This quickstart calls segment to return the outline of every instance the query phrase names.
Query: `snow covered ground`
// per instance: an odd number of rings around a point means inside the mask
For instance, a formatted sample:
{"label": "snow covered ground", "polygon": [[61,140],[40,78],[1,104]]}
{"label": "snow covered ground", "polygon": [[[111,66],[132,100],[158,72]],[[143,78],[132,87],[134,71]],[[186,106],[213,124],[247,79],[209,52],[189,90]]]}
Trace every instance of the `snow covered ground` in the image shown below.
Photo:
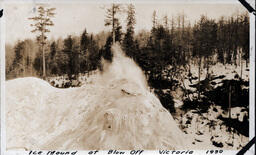
{"label": "snow covered ground", "polygon": [[[219,86],[219,83],[223,80],[230,80],[235,78],[237,74],[239,76],[240,76],[241,70],[241,66],[237,66],[228,64],[224,65],[220,63],[210,66],[209,71],[209,72],[212,77],[216,77],[225,76],[222,78],[218,78],[212,81],[216,83],[215,87]],[[195,78],[195,79],[190,81],[189,78],[185,78],[184,80],[183,78],[186,89],[193,91],[197,90],[196,89],[196,88],[190,86],[198,82],[198,78],[197,80],[198,74],[198,66],[192,65],[191,66],[191,76]],[[246,67],[246,64],[247,63],[243,62],[242,75],[242,79],[246,81],[249,81],[249,66]],[[203,80],[206,78],[207,73],[206,69],[202,69],[201,72],[200,79]],[[186,74],[182,76],[184,77],[188,77],[188,76],[186,72],[183,72]]]}
{"label": "snow covered ground", "polygon": [[[184,92],[181,93],[179,89],[172,92],[174,99],[177,115],[175,119],[180,126],[179,127],[187,134],[193,136],[193,144],[198,146],[198,148],[206,148],[210,146],[210,148],[214,147],[224,149],[240,149],[248,143],[249,138],[245,136],[240,133],[236,132],[234,128],[229,129],[221,119],[219,119],[220,116],[227,119],[229,116],[228,111],[224,110],[219,106],[213,105],[209,108],[207,112],[201,114],[195,110],[190,110],[186,113],[180,109],[184,103],[183,103],[182,99],[184,98]],[[215,82],[214,88],[223,84],[222,81],[225,80],[239,79],[235,76],[240,76],[241,69],[240,66],[229,65],[223,66],[225,65],[219,63],[215,65],[210,67],[209,72],[212,77],[223,77],[221,78],[216,78],[210,82]],[[184,82],[185,87],[187,91],[194,92],[193,95],[190,95],[191,98],[197,98],[197,93],[196,88],[192,86],[198,83],[198,67],[191,64],[191,76],[196,78],[193,80],[189,80],[189,78],[182,79],[178,79],[180,83]],[[243,122],[249,116],[248,112],[249,111],[242,107],[232,107],[231,110],[231,119],[237,119],[239,122]],[[249,65],[246,69],[246,65],[244,61],[243,68],[243,74],[242,79],[249,82]],[[202,70],[201,79],[203,81],[206,77],[206,70]],[[186,74],[184,77],[188,77]],[[249,88],[243,87],[247,89]]]}
{"label": "snow covered ground", "polygon": [[163,108],[157,97],[149,91],[145,77],[140,69],[132,60],[125,57],[117,45],[114,48],[114,58],[111,64],[104,63],[104,73],[97,73],[81,87],[64,89],[53,88],[49,83],[37,78],[22,78],[11,80],[6,82],[6,114],[7,150],[13,150],[22,149],[26,150],[37,149],[47,150],[58,149],[64,150],[113,149],[187,149],[192,147],[191,142],[183,132],[179,129],[177,124],[169,112]]}
{"label": "snow covered ground", "polygon": [[[221,115],[228,118],[227,113],[224,113],[220,106],[211,106],[207,113],[203,113],[201,116],[196,110],[191,110],[186,113],[181,117],[175,117],[178,124],[180,124],[180,128],[187,134],[194,138],[192,144],[198,147],[196,148],[199,149],[211,149],[216,146],[216,149],[226,149],[230,150],[235,149],[239,149],[239,150],[248,143],[249,138],[243,135],[233,131],[234,129],[231,128],[232,132],[228,132],[228,128],[217,116]],[[234,108],[233,110],[232,108],[233,113],[238,113],[238,111],[234,111],[240,109],[238,108]],[[247,114],[244,115],[248,115],[248,112]]]}
{"label": "snow covered ground", "polygon": [[[56,149],[77,149],[81,150],[88,149],[201,149],[239,149],[248,142],[248,138],[238,133],[230,133],[222,121],[218,117],[228,118],[228,113],[224,111],[218,106],[211,106],[207,112],[200,115],[194,110],[190,110],[186,113],[180,109],[183,104],[184,91],[179,88],[171,93],[174,99],[176,110],[178,115],[173,117],[161,104],[159,100],[149,89],[144,75],[140,68],[130,59],[125,57],[117,45],[114,48],[114,58],[111,64],[104,62],[104,72],[94,71],[90,76],[80,75],[78,81],[81,83],[70,83],[71,88],[65,89],[59,89],[55,87],[65,87],[65,84],[69,82],[65,76],[49,78],[47,82],[37,78],[22,78],[11,80],[6,82],[6,101],[7,149],[10,150],[22,149],[26,150],[37,149],[45,149],[49,150]],[[216,64],[210,68],[210,72],[215,77],[225,75],[224,79],[233,79],[235,75],[240,73],[240,68],[229,65]],[[231,110],[231,118],[241,121],[248,115],[247,111],[240,107],[236,107]],[[191,85],[196,84],[197,80],[190,81],[186,77],[183,82],[187,90],[196,91]],[[198,71],[198,67],[192,65],[191,68],[192,77],[197,77]],[[243,74],[243,79],[248,80],[249,74],[248,68],[244,67]],[[205,79],[207,73],[203,71],[200,79]],[[220,79],[214,79],[218,83]]]}

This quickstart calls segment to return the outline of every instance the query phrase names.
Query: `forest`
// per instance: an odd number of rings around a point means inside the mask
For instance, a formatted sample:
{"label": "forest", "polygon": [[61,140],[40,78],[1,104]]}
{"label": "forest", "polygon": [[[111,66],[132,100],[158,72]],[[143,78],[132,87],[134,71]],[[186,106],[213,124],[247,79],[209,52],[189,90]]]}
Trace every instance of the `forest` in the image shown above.
{"label": "forest", "polygon": [[[126,10],[126,30],[123,30],[118,18],[118,14],[120,14],[120,9],[115,12],[116,16],[114,20],[115,41],[119,42],[128,56],[134,59],[145,72],[151,80],[164,78],[163,71],[168,67],[172,66],[172,70],[168,70],[169,72],[167,76],[172,79],[182,66],[186,68],[192,63],[197,63],[199,67],[208,68],[216,63],[229,64],[237,66],[241,60],[245,60],[247,66],[249,62],[249,17],[247,13],[234,14],[232,17],[222,17],[218,20],[210,19],[203,14],[199,20],[192,24],[186,19],[186,15],[181,13],[175,16],[169,17],[167,15],[161,18],[157,17],[156,10],[152,14],[152,28],[150,32],[142,30],[135,34],[134,27],[136,23],[135,14],[135,9],[133,5],[129,5]],[[87,73],[101,67],[99,62],[102,57],[111,61],[111,56],[110,47],[112,43],[113,30],[110,32],[103,31],[97,34],[87,32],[86,27],[80,36],[67,35],[64,39],[60,38],[56,40],[46,40],[45,47],[46,75],[50,77],[62,75],[77,75],[80,73]],[[6,45],[6,79],[29,76],[37,76],[39,77],[43,75],[42,52],[38,43],[38,39],[18,40],[14,45]],[[111,26],[111,20],[112,16],[106,16],[106,26]],[[107,14],[112,12],[106,12]]]}

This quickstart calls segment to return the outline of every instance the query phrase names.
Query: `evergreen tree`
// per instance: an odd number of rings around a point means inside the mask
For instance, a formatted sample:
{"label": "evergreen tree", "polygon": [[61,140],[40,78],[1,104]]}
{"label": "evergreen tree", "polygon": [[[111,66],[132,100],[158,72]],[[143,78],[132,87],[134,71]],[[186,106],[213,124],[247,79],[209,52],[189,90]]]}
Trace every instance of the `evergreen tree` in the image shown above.
{"label": "evergreen tree", "polygon": [[131,4],[128,5],[127,16],[127,20],[126,18],[127,23],[126,28],[127,28],[126,33],[124,38],[123,43],[124,50],[128,56],[133,57],[134,57],[133,52],[135,51],[134,34],[134,26],[136,22],[135,17],[135,9],[133,5]]}
{"label": "evergreen tree", "polygon": [[53,41],[50,46],[50,56],[47,61],[49,62],[46,64],[49,64],[49,70],[50,74],[52,74],[57,75],[59,71],[56,61],[57,47],[57,45],[55,41]]}
{"label": "evergreen tree", "polygon": [[86,29],[85,29],[81,36],[80,43],[80,48],[83,55],[86,54],[86,50],[88,49],[89,41],[88,33],[87,33]]}
{"label": "evergreen tree", "polygon": [[24,77],[25,76],[32,75],[33,73],[33,62],[35,57],[34,56],[35,49],[33,41],[27,39],[23,41],[18,41],[14,48],[14,55],[13,60],[10,67],[7,67],[10,69],[8,69],[6,74],[10,74],[10,78],[15,77],[20,75]]}
{"label": "evergreen tree", "polygon": [[56,47],[57,49],[56,44],[56,43],[54,40],[50,46],[50,59],[53,60],[56,54],[57,50]]}
{"label": "evergreen tree", "polygon": [[89,67],[87,66],[89,65],[87,61],[88,53],[88,47],[90,42],[87,31],[85,30],[87,29],[85,29],[81,36],[80,43],[80,52],[81,54],[79,58],[80,58],[80,70],[81,72],[85,72],[87,69],[87,72]]}
{"label": "evergreen tree", "polygon": [[32,20],[36,22],[35,24],[31,24],[32,27],[35,27],[35,29],[30,32],[37,32],[41,33],[37,36],[37,40],[40,46],[42,51],[43,67],[43,77],[45,80],[46,74],[45,57],[45,46],[47,37],[46,34],[47,33],[51,31],[46,27],[53,26],[54,24],[51,19],[56,14],[53,11],[56,9],[54,8],[45,9],[43,6],[39,6],[41,7],[38,7],[38,16],[36,16],[28,19],[31,20]]}
{"label": "evergreen tree", "polygon": [[25,60],[25,55],[26,57],[25,48],[25,42],[23,41],[20,42],[20,40],[15,47],[15,58],[13,62],[13,67],[14,65],[15,69],[14,71],[16,75],[20,74],[20,73],[24,74],[22,75],[25,76],[25,67],[26,69]]}
{"label": "evergreen tree", "polygon": [[112,40],[112,36],[109,36],[106,41],[106,44],[104,46],[101,50],[101,54],[103,57],[105,59],[111,62],[112,60],[113,55],[111,51]]}
{"label": "evergreen tree", "polygon": [[79,61],[78,57],[79,51],[79,45],[77,41],[69,35],[64,41],[64,48],[63,52],[67,53],[68,57],[69,57],[68,61],[67,72],[68,75],[70,80],[75,79],[76,79],[79,72]]}
{"label": "evergreen tree", "polygon": [[152,32],[153,34],[157,26],[157,17],[155,9],[152,16],[152,21],[153,25],[152,28]]}
{"label": "evergreen tree", "polygon": [[121,8],[120,4],[113,4],[112,3],[111,8],[108,8],[106,13],[107,13],[105,21],[105,26],[111,26],[112,28],[112,36],[113,42],[120,41],[121,39],[121,28],[122,28],[120,24],[118,17],[117,19],[117,14],[121,12]]}
{"label": "evergreen tree", "polygon": [[88,48],[89,53],[88,55],[89,71],[97,69],[99,67],[100,63],[99,47],[97,45],[93,35],[91,35],[90,38],[90,42]]}

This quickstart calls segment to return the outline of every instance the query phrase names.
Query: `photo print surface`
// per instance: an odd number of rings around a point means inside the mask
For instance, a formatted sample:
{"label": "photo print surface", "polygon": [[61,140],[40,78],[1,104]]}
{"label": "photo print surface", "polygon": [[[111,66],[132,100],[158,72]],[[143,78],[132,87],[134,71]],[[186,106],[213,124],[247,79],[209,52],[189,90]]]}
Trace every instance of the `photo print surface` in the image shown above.
{"label": "photo print surface", "polygon": [[123,150],[143,149],[148,150],[166,149],[171,150],[204,150],[208,149],[239,150],[249,142],[249,78],[250,68],[249,53],[250,19],[247,10],[238,3],[168,3],[144,3],[129,2],[123,3],[63,2],[29,3],[5,3],[6,28],[5,39],[5,122],[6,133],[5,140],[7,150],[104,150],[112,149]]}

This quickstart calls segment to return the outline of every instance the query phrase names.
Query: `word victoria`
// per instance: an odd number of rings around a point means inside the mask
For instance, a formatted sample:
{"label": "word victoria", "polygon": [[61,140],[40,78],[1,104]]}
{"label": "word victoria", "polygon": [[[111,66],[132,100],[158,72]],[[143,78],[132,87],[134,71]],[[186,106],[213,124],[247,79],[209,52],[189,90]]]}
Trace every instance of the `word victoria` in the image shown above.
{"label": "word victoria", "polygon": [[159,150],[159,154],[193,154],[194,152],[189,150],[183,151],[177,151],[163,150]]}

